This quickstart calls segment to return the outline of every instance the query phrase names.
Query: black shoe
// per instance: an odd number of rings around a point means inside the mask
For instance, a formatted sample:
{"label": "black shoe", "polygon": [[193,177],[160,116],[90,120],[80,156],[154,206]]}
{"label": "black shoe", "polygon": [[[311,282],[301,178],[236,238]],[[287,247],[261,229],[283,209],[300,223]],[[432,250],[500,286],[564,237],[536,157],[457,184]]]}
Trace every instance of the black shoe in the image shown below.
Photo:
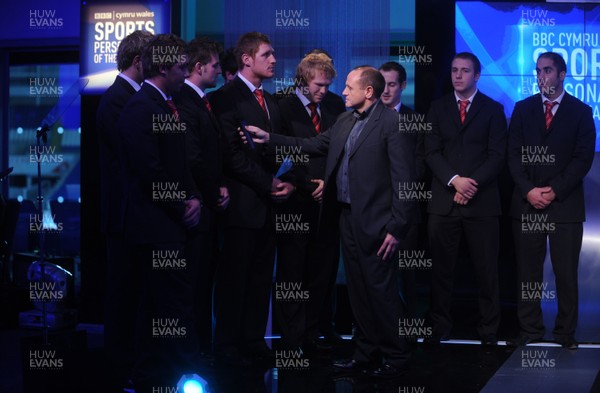
{"label": "black shoe", "polygon": [[481,338],[481,345],[485,347],[492,347],[496,346],[498,341],[496,335],[490,334],[486,335],[483,335]]}
{"label": "black shoe", "polygon": [[367,375],[374,378],[379,378],[383,379],[400,377],[407,374],[409,367],[408,363],[405,363],[401,366],[395,366],[389,363],[385,363],[384,365],[371,370],[367,372]]}
{"label": "black shoe", "polygon": [[564,336],[562,337],[555,337],[555,341],[562,346],[562,348],[568,349],[571,350],[577,350],[579,345],[577,341],[571,336]]}
{"label": "black shoe", "polygon": [[365,371],[372,367],[372,363],[368,362],[359,362],[353,359],[347,359],[343,360],[334,361],[333,366],[336,371],[341,372],[360,372]]}
{"label": "black shoe", "polygon": [[510,347],[514,347],[525,346],[530,343],[536,341],[537,341],[541,338],[538,338],[528,335],[524,333],[520,333],[516,338],[514,338],[506,340],[506,345]]}

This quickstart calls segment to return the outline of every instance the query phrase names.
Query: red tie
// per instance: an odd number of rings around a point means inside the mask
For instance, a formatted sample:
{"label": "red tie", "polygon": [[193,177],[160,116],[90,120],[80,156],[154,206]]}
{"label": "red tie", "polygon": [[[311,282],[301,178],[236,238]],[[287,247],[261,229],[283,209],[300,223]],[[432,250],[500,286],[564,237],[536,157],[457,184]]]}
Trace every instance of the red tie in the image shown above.
{"label": "red tie", "polygon": [[175,105],[172,99],[167,99],[166,102],[175,117],[175,119],[178,123],[179,121],[179,114]]}
{"label": "red tie", "polygon": [[205,95],[203,98],[204,103],[206,107],[206,108],[211,115],[212,113],[212,108],[209,101]]}
{"label": "red tie", "polygon": [[545,113],[545,121],[546,129],[548,130],[551,124],[553,117],[552,108],[559,103],[555,101],[551,102],[547,99],[544,103],[544,104],[546,108]]}
{"label": "red tie", "polygon": [[469,100],[459,100],[459,106],[460,104],[459,111],[461,123],[462,124],[464,124],[466,116],[466,109],[470,102]]}
{"label": "red tie", "polygon": [[268,112],[265,103],[263,92],[261,89],[255,89],[254,91],[254,95],[255,95],[259,103],[259,104],[267,116],[268,116]]}
{"label": "red tie", "polygon": [[308,106],[310,110],[310,116],[313,124],[317,133],[320,133],[321,129],[320,122],[320,117],[317,111],[317,104],[312,102],[308,104]]}

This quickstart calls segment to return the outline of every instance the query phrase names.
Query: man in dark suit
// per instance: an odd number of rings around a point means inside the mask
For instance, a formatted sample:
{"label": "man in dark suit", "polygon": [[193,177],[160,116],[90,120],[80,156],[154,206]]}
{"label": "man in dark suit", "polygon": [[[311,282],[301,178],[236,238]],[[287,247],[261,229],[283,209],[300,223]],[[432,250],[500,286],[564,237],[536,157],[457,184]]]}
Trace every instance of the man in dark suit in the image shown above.
{"label": "man in dark suit", "polygon": [[400,299],[396,264],[392,262],[400,240],[407,234],[414,216],[415,203],[400,200],[395,184],[414,181],[415,175],[414,152],[406,139],[407,135],[398,131],[398,116],[381,104],[379,98],[384,89],[385,81],[376,68],[361,65],[349,73],[343,94],[346,99],[346,106],[355,110],[341,114],[331,129],[315,137],[307,139],[292,138],[266,133],[254,127],[248,129],[255,134],[256,141],[271,141],[272,145],[299,145],[306,153],[314,155],[327,155],[324,183],[322,219],[326,223],[339,217],[343,257],[347,278],[349,298],[358,327],[354,340],[356,345],[352,360],[334,362],[336,369],[351,372],[368,369],[369,376],[385,378],[398,376],[407,369],[410,351],[406,338],[398,334],[399,321],[404,317],[404,307]]}
{"label": "man in dark suit", "polygon": [[[301,347],[308,351],[316,349],[319,332],[320,316],[327,312],[331,313],[332,309],[324,299],[329,299],[334,289],[339,257],[339,241],[338,226],[320,227],[318,222],[326,161],[325,157],[309,157],[301,152],[281,151],[275,155],[279,163],[288,155],[294,163],[294,171],[297,189],[290,199],[276,208],[277,216],[281,222],[287,221],[286,217],[297,217],[297,222],[306,224],[303,231],[289,230],[282,226],[277,231],[277,284],[300,284],[302,289],[308,291],[309,299],[290,299],[275,301],[282,333],[282,342],[289,347]],[[281,98],[278,102],[287,135],[304,138],[315,136],[331,127],[339,114],[345,111],[344,104],[340,98],[324,101],[330,85],[336,74],[330,59],[323,54],[308,54],[298,65],[295,78],[297,85],[293,94]],[[330,329],[333,316],[329,315]]]}
{"label": "man in dark suit", "polygon": [[464,234],[479,288],[479,308],[481,317],[477,330],[484,346],[497,345],[497,331],[500,319],[498,275],[499,230],[500,200],[497,178],[505,162],[506,138],[506,121],[502,105],[477,90],[477,84],[481,68],[479,60],[471,53],[463,52],[455,55],[452,62],[451,75],[454,92],[432,103],[428,116],[432,129],[425,139],[426,161],[432,172],[432,198],[428,205],[429,220],[428,224],[429,242],[432,258],[432,301],[430,314],[433,325],[433,336],[426,341],[435,343],[449,339],[452,323],[450,314],[452,299],[453,273],[458,254],[461,236]]}
{"label": "man in dark suit", "polygon": [[214,41],[204,38],[198,38],[191,41],[187,47],[189,75],[179,93],[175,94],[173,98],[183,121],[187,124],[186,134],[186,150],[190,167],[196,186],[200,190],[204,204],[207,208],[203,210],[197,229],[188,241],[189,258],[194,258],[199,267],[198,272],[196,303],[197,328],[201,352],[207,354],[212,351],[212,308],[213,276],[218,260],[217,215],[225,209],[229,202],[229,194],[223,178],[220,133],[219,126],[205,93],[206,89],[215,87],[217,78],[221,70],[219,60],[219,47]]}
{"label": "man in dark suit", "polygon": [[[596,135],[591,108],[564,91],[563,85],[566,73],[566,63],[558,53],[546,52],[537,57],[536,70],[540,93],[516,103],[510,122],[509,135],[509,168],[515,183],[511,206],[511,213],[518,268],[518,315],[521,332],[517,338],[506,341],[511,346],[525,345],[544,336],[544,328],[541,306],[541,299],[558,298],[558,311],[553,332],[554,339],[565,348],[577,350],[578,344],[574,337],[578,318],[578,267],[585,213],[583,179],[591,167],[594,156]],[[543,266],[546,254],[547,242],[549,242],[551,260],[556,279],[556,294],[551,293],[543,282]]]}
{"label": "man in dark suit", "polygon": [[[379,69],[385,80],[385,88],[381,97],[381,102],[387,107],[398,113],[399,130],[407,133],[411,142],[411,149],[415,151],[416,179],[417,184],[411,185],[404,184],[398,187],[414,190],[424,190],[425,159],[424,154],[424,132],[418,128],[418,124],[421,119],[413,109],[402,103],[402,95],[407,83],[407,76],[405,68],[397,62],[386,62]],[[414,318],[416,314],[417,292],[415,267],[409,267],[399,258],[398,262],[401,275],[402,291],[407,317]],[[413,254],[419,251],[419,225],[421,221],[420,209],[418,209],[416,217],[406,237],[401,241],[400,252]],[[413,196],[406,192],[402,195]],[[417,201],[424,202],[422,199]]]}
{"label": "man in dark suit", "polygon": [[186,259],[185,248],[187,231],[197,225],[200,215],[199,191],[195,189],[186,158],[185,135],[187,125],[180,121],[179,114],[170,97],[181,88],[187,75],[187,65],[184,42],[173,34],[156,35],[144,50],[142,57],[145,81],[140,90],[129,100],[120,117],[117,127],[124,146],[126,175],[125,180],[126,205],[124,210],[125,218],[125,233],[133,248],[139,274],[142,280],[141,299],[138,309],[136,335],[138,348],[134,373],[135,391],[150,392],[153,386],[172,386],[183,373],[191,371],[191,357],[196,349],[196,336],[192,334],[194,321],[193,310],[194,261]]}
{"label": "man in dark suit", "polygon": [[276,101],[262,89],[262,81],[273,76],[276,59],[269,38],[261,33],[253,32],[242,35],[238,40],[235,51],[239,69],[237,76],[221,90],[211,103],[219,121],[224,141],[224,170],[231,200],[224,219],[224,249],[222,262],[218,268],[215,292],[215,353],[217,360],[231,364],[245,365],[250,363],[250,359],[270,360],[273,356],[264,339],[268,316],[275,251],[275,235],[272,213],[272,201],[286,200],[295,187],[290,183],[274,177],[278,169],[272,157],[266,157],[263,146],[257,146],[253,149],[242,144],[238,135],[238,128],[245,124],[257,126],[270,131],[282,130],[282,120]]}
{"label": "man in dark suit", "polygon": [[138,91],[143,80],[141,57],[142,51],[152,37],[151,33],[144,31],[136,31],[121,40],[117,52],[117,67],[120,72],[113,83],[106,91],[100,101],[96,116],[100,153],[101,211],[101,231],[106,236],[107,288],[105,303],[104,323],[105,345],[107,352],[107,364],[114,371],[108,374],[113,376],[114,382],[120,384],[128,377],[127,373],[132,365],[135,318],[135,314],[131,311],[136,308],[139,290],[135,266],[126,255],[125,239],[123,235],[123,177],[122,162],[124,153],[121,139],[117,131],[117,121],[128,100]]}

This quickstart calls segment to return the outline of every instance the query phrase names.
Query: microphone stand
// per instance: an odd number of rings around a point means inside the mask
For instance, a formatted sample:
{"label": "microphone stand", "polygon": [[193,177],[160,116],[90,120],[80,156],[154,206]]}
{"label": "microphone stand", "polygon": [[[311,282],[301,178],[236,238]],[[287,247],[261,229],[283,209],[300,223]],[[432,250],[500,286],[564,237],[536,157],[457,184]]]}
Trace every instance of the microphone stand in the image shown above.
{"label": "microphone stand", "polygon": [[[43,202],[44,198],[42,194],[41,159],[41,141],[45,146],[47,142],[47,133],[71,105],[90,80],[80,78],[69,88],[65,94],[51,110],[43,121],[41,126],[36,129],[36,144],[37,148],[36,152],[37,168],[38,186],[37,207],[41,222],[39,234],[39,248],[42,289],[47,287],[43,284],[46,282],[45,271],[46,258],[45,251],[45,233],[43,213]],[[49,345],[48,334],[49,327],[47,320],[47,304],[46,295],[42,300],[42,332],[44,345]]]}

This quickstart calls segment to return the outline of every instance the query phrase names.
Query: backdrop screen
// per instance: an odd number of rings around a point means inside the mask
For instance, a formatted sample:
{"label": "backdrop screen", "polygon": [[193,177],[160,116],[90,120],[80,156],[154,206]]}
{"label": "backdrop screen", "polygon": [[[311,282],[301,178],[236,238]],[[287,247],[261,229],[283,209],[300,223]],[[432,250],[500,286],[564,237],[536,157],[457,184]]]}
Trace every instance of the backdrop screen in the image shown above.
{"label": "backdrop screen", "polygon": [[[550,51],[560,53],[567,63],[567,74],[564,85],[566,91],[592,106],[597,131],[600,125],[600,90],[598,86],[598,77],[600,69],[600,49],[599,42],[600,22],[600,6],[589,4],[491,3],[475,2],[456,2],[456,52],[468,51],[477,55],[482,64],[482,71],[478,86],[485,93],[504,104],[507,117],[509,117],[516,102],[539,92],[535,72],[535,62],[540,53]],[[600,139],[596,138],[596,151],[600,151]]]}

